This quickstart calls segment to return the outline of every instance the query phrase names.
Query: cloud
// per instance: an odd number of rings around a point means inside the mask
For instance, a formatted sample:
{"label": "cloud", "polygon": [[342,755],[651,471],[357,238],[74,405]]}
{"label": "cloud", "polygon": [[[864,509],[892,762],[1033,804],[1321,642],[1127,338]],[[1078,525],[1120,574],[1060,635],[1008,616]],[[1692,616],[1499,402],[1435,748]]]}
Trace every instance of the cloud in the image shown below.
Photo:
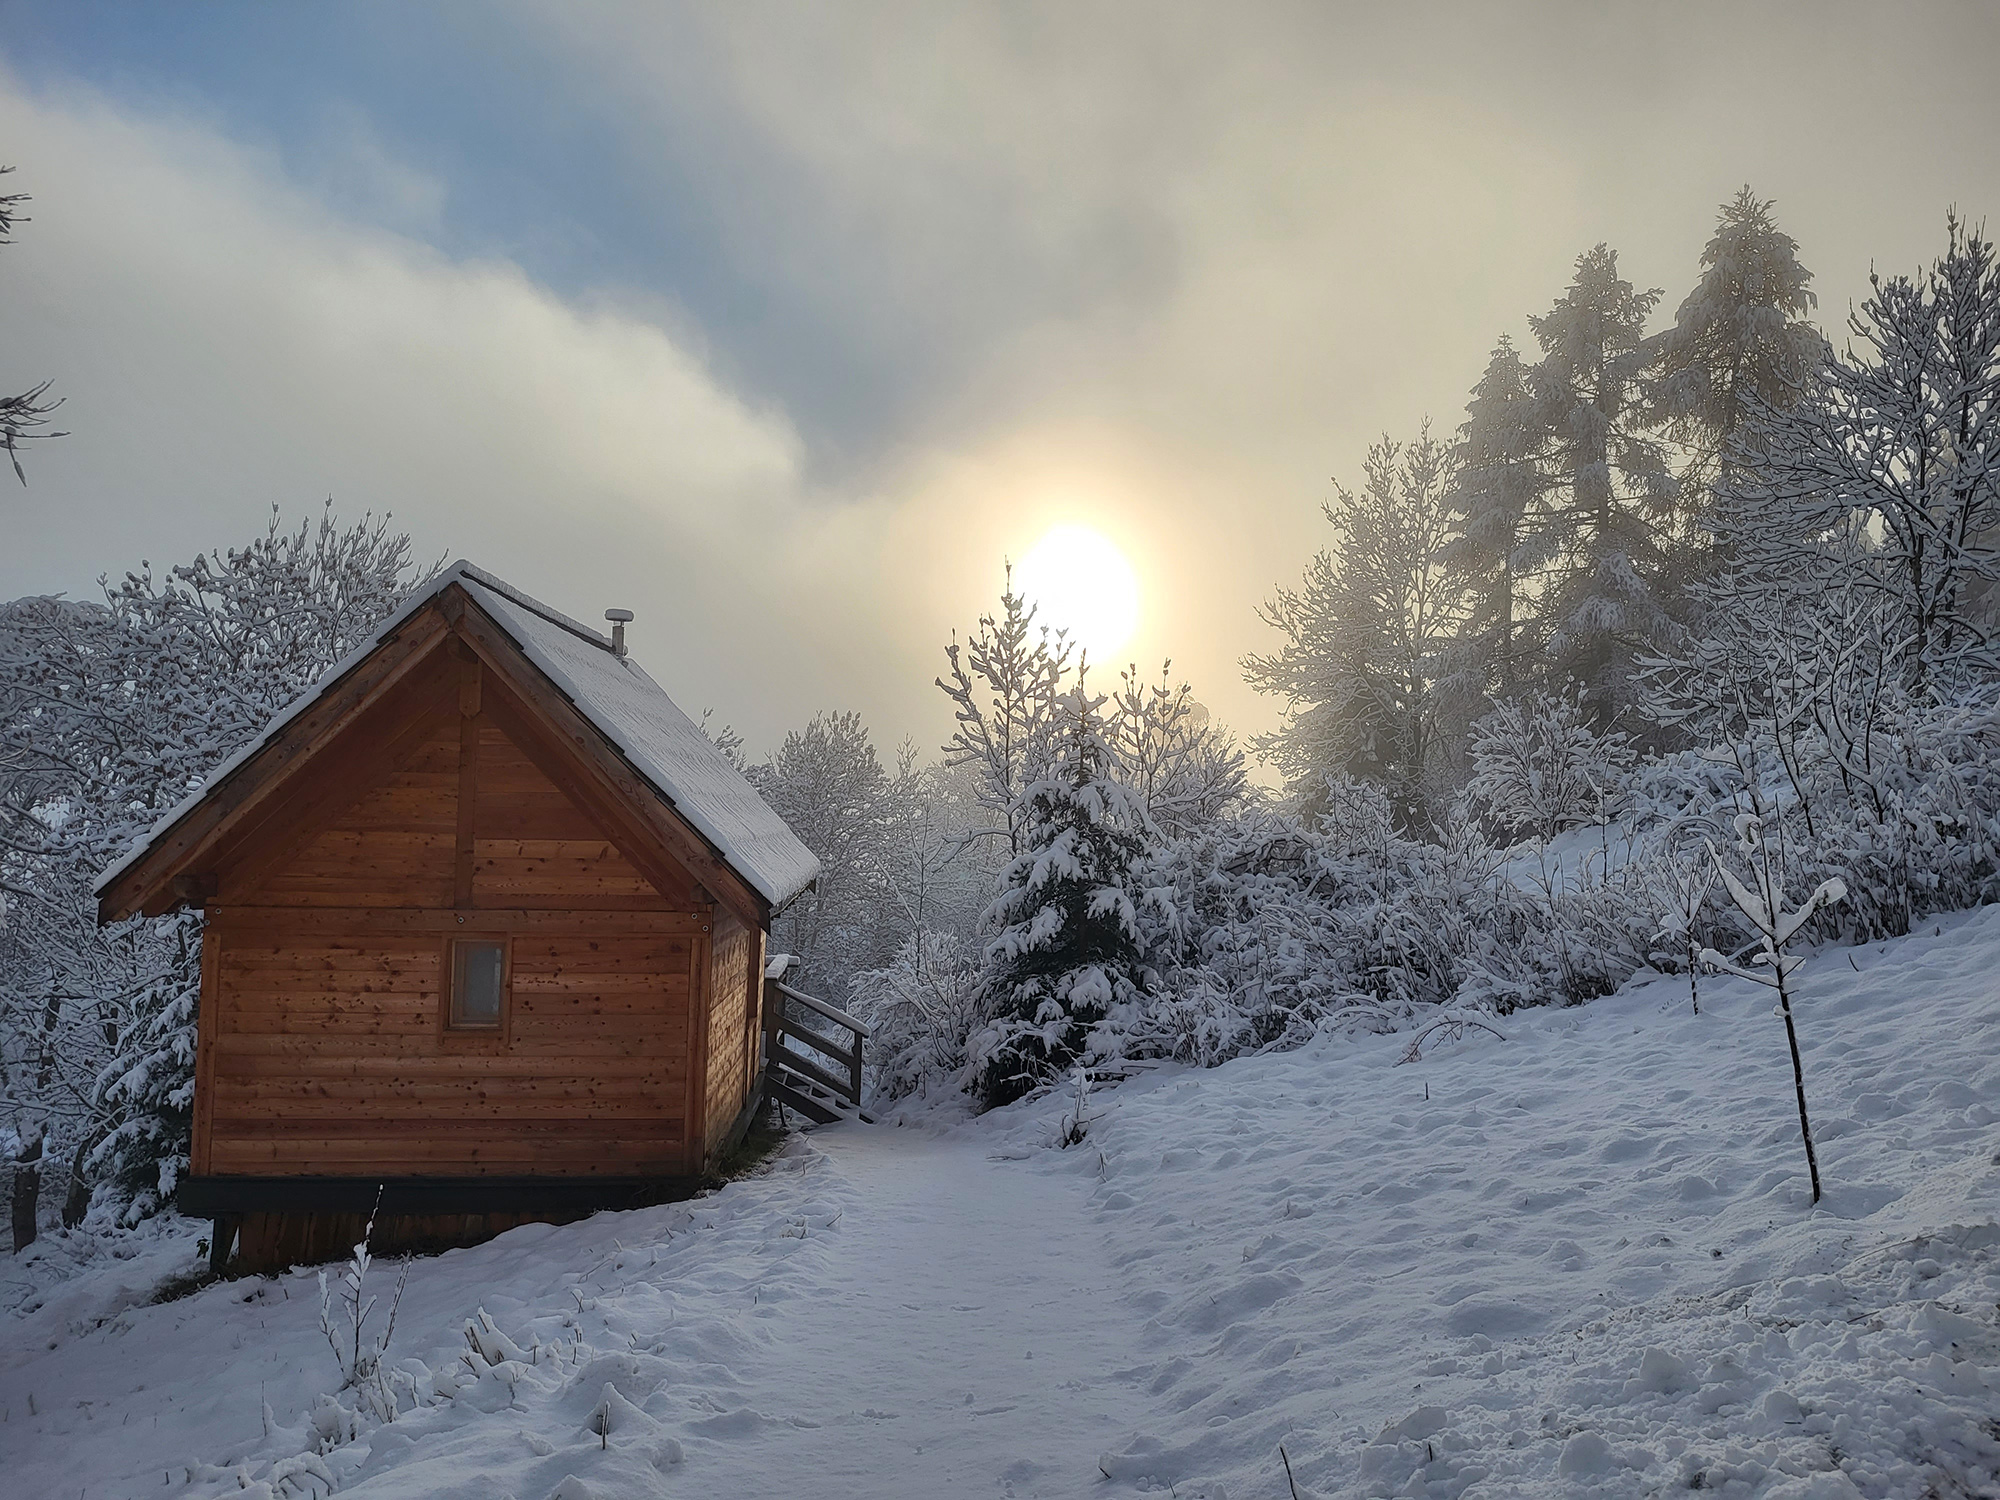
{"label": "cloud", "polygon": [[[696,348],[615,300],[558,299],[506,261],[451,260],[413,239],[350,222],[282,176],[273,159],[182,120],[136,116],[80,89],[35,96],[0,86],[0,130],[34,214],[0,261],[10,300],[6,379],[54,378],[69,435],[30,454],[30,487],[1,498],[0,595],[56,588],[85,592],[93,575],[243,540],[274,501],[296,516],[330,494],[344,513],[390,509],[428,551],[468,555],[590,619],[611,603],[650,607],[653,642],[700,640],[683,691],[726,706],[745,691],[727,658],[780,649],[757,629],[758,554],[799,500],[800,446],[784,416],[719,386]],[[370,175],[393,185],[415,182],[376,149]]]}

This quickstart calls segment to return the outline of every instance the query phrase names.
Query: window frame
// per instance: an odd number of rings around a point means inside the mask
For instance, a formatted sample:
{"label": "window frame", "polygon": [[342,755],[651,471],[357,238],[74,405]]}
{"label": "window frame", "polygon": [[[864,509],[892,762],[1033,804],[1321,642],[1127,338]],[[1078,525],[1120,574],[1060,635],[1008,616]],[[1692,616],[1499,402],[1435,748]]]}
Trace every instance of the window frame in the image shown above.
{"label": "window frame", "polygon": [[[441,1034],[448,1040],[466,1042],[497,1042],[504,1046],[511,1033],[512,997],[512,934],[505,932],[480,932],[448,935],[443,946],[439,1018]],[[497,1016],[494,1022],[468,1024],[454,1020],[458,987],[460,949],[468,945],[498,947],[502,953]]]}

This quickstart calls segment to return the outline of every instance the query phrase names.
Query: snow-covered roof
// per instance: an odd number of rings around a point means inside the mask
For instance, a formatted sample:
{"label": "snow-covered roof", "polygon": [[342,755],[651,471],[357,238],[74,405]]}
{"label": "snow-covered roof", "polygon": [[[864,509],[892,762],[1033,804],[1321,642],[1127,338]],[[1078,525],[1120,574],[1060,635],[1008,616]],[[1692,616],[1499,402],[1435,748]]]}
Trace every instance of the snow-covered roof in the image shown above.
{"label": "snow-covered roof", "polygon": [[819,873],[819,861],[696,724],[630,656],[617,655],[610,639],[462,560],[450,565],[407,599],[361,647],[340,662],[211,775],[204,786],[168,813],[119,860],[98,877],[94,889],[101,894],[218,784],[257,753],[415,613],[451,585],[458,583],[676,812],[704,838],[731,869],[777,909],[797,897]]}

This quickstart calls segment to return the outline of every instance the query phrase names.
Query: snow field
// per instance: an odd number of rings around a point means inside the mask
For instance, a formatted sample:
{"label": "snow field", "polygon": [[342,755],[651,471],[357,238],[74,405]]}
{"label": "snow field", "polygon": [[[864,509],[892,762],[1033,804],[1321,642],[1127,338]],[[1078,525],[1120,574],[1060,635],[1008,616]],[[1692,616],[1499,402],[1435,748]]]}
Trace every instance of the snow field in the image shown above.
{"label": "snow field", "polygon": [[1168,1414],[1118,1454],[1114,1468],[1190,1493],[1218,1479],[1234,1494],[1271,1493],[1272,1459],[1283,1442],[1302,1492],[1372,1495],[1645,1495],[1698,1488],[1740,1496],[2000,1495],[2000,1014],[2000,910],[1989,908],[1896,943],[1820,954],[1800,972],[1807,1082],[1828,1196],[1812,1211],[1781,1023],[1766,991],[1736,980],[1705,983],[1701,1017],[1689,1014],[1686,979],[1655,978],[1583,1009],[1525,1012],[1411,1066],[1394,1066],[1408,1038],[1333,1041],[1103,1095],[1085,1163],[1145,1323],[1143,1382]]}
{"label": "snow field", "polygon": [[[0,1496],[342,1495],[587,1500],[656,1496],[1287,1496],[1281,1443],[1303,1496],[1639,1496],[1699,1492],[1773,1500],[2000,1494],[2000,908],[1985,908],[1892,944],[1821,953],[1800,971],[1800,1028],[1828,1198],[1810,1208],[1781,1025],[1765,992],[1737,980],[1704,984],[1702,1016],[1688,1015],[1685,979],[1653,979],[1579,1010],[1525,1012],[1401,1067],[1407,1037],[1335,1039],[1206,1071],[1163,1069],[1091,1096],[1086,1141],[1057,1150],[1062,1093],[969,1121],[836,1128],[790,1144],[769,1172],[692,1203],[528,1229],[415,1264],[391,1352],[407,1393],[397,1422],[375,1425],[335,1398],[312,1272],[228,1283],[152,1307],[145,1292],[193,1262],[193,1232],[155,1233],[65,1275],[62,1240],[11,1272],[41,1305],[10,1320],[0,1367]],[[381,1263],[370,1282],[386,1299],[396,1268]]]}

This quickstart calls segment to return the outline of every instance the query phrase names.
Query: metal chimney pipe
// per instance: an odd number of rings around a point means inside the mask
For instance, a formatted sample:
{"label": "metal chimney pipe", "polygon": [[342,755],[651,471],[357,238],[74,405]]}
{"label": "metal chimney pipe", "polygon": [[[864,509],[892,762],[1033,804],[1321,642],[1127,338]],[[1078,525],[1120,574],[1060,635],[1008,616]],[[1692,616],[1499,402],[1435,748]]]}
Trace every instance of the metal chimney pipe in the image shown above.
{"label": "metal chimney pipe", "polygon": [[627,653],[625,638],[625,624],[635,619],[632,610],[613,608],[605,611],[604,619],[612,623],[612,649],[615,655],[623,658]]}

